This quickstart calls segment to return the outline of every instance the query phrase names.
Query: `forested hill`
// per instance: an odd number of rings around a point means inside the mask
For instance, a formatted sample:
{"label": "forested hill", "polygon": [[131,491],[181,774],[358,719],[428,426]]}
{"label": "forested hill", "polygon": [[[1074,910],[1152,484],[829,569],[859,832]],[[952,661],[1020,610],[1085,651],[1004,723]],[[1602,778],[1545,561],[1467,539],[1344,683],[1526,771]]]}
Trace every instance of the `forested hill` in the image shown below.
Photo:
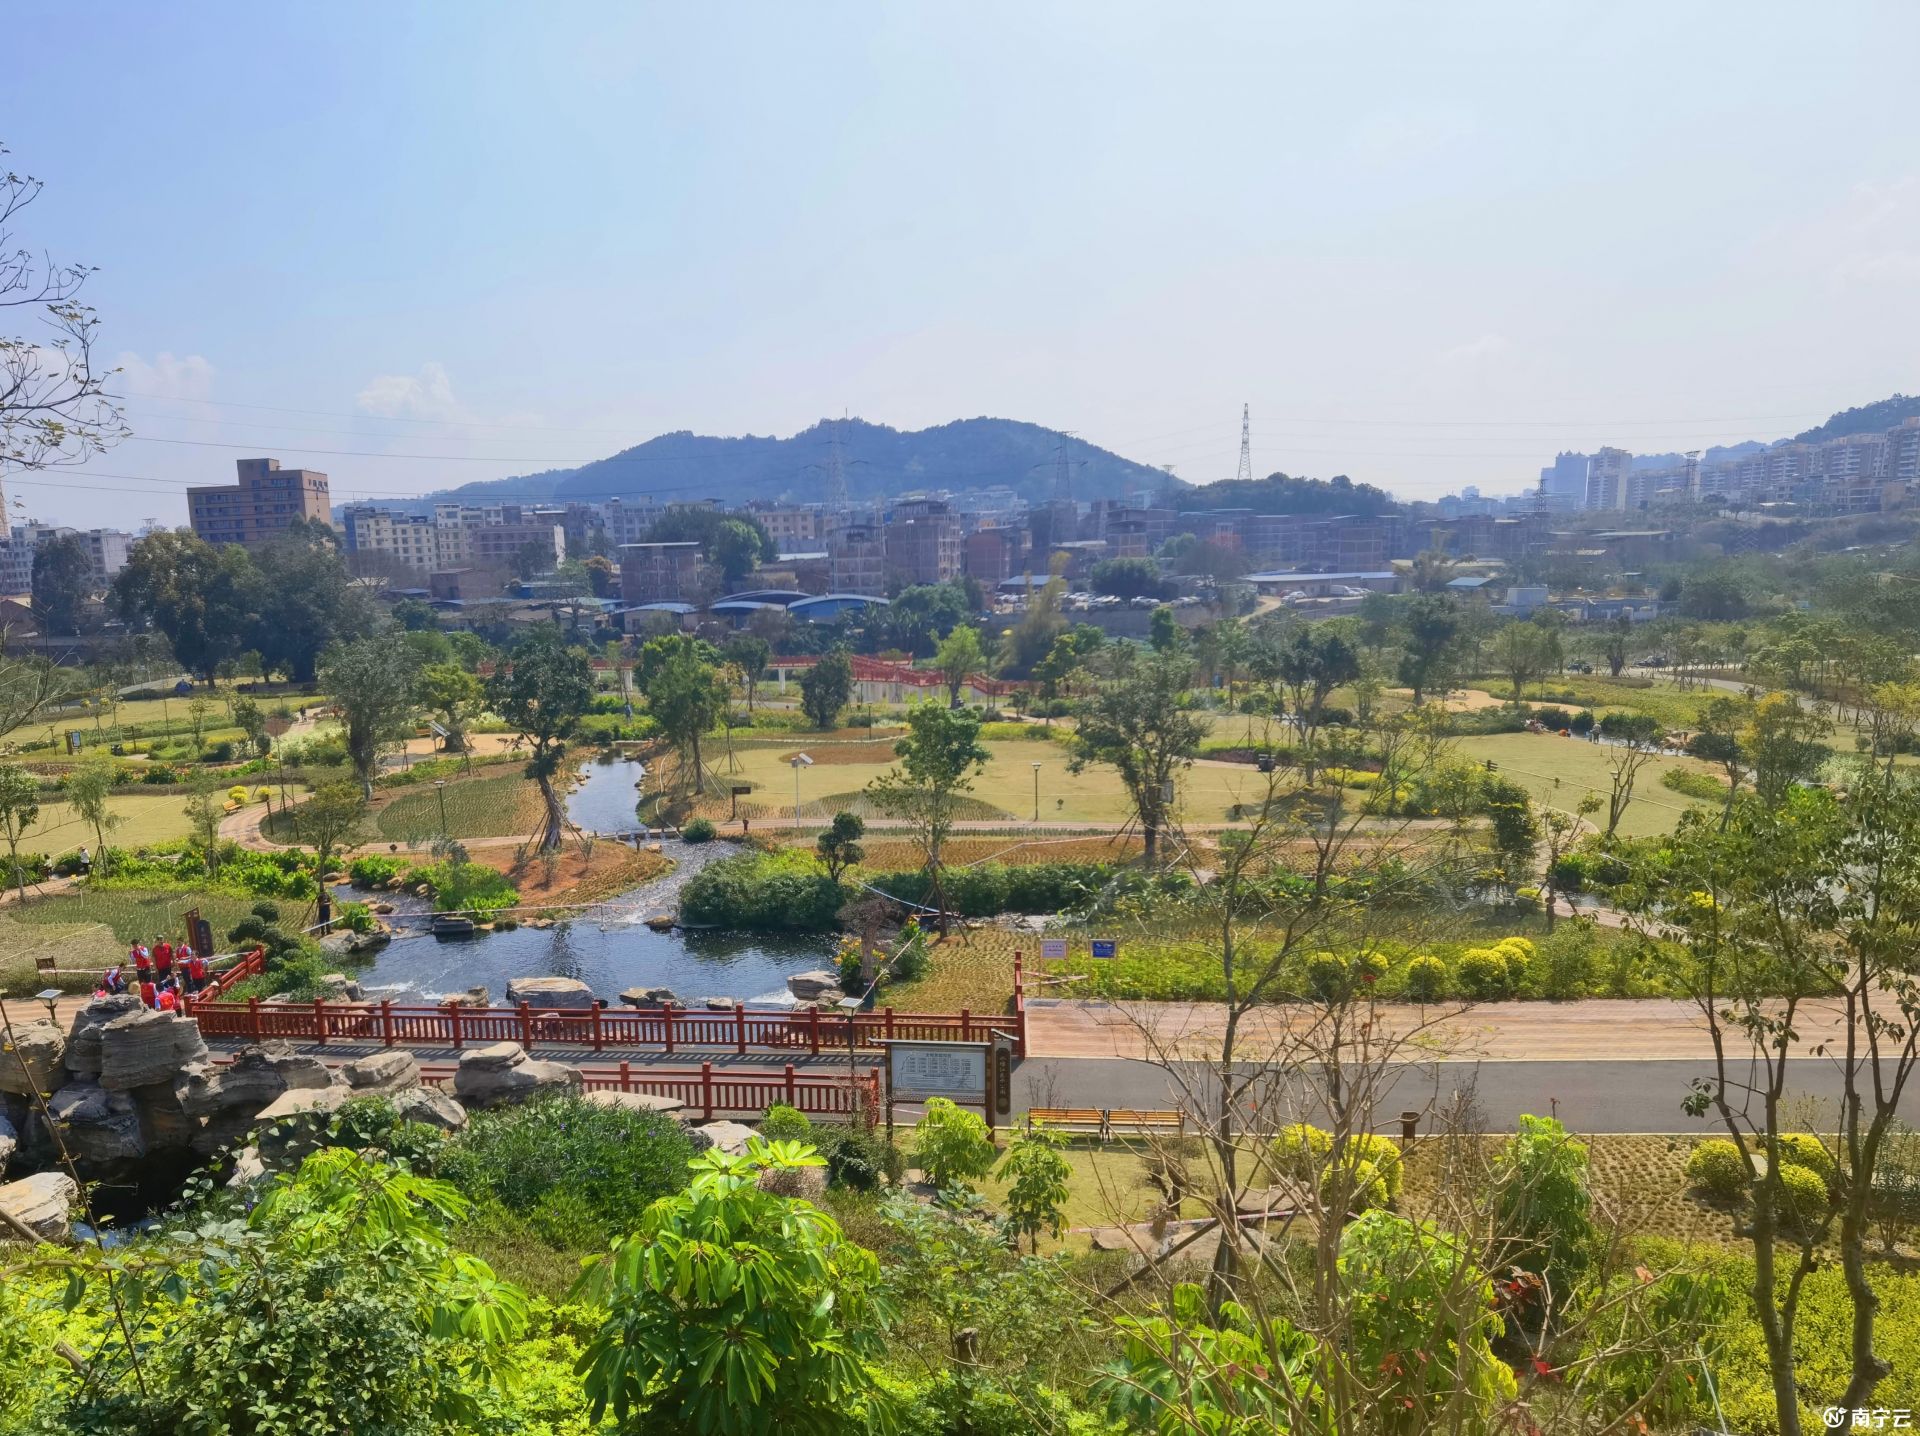
{"label": "forested hill", "polygon": [[1166,499],[1181,509],[1202,510],[1248,508],[1260,513],[1339,514],[1371,515],[1390,511],[1398,507],[1390,494],[1369,484],[1356,484],[1343,474],[1324,481],[1275,473],[1261,480],[1225,480],[1195,487],[1179,486]]}
{"label": "forested hill", "polygon": [[1909,417],[1920,416],[1920,397],[1895,394],[1889,398],[1834,414],[1821,425],[1795,435],[1795,440],[1803,442],[1817,442],[1859,433],[1883,431],[1895,427]]}
{"label": "forested hill", "polygon": [[1157,495],[1168,480],[1164,472],[1035,424],[982,417],[911,432],[856,420],[823,421],[786,439],[767,436],[713,437],[683,431],[667,434],[577,469],[464,485],[413,504],[493,498],[601,502],[610,498],[650,496],[660,503],[715,498],[732,507],[750,500],[818,500],[823,496],[836,438],[849,493],[855,501],[895,496],[918,490],[1010,486],[1029,499],[1044,499],[1051,491],[1060,445],[1066,445],[1075,497],[1083,501],[1133,492]]}

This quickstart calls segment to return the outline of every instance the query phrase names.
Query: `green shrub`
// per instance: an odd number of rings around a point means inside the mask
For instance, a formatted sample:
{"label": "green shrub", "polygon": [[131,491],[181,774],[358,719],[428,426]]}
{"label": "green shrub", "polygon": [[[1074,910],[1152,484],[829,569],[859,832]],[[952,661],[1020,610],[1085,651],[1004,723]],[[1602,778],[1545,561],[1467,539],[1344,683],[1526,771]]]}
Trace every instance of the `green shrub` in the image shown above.
{"label": "green shrub", "polygon": [[519,894],[505,875],[496,869],[456,857],[452,860],[415,869],[409,874],[430,886],[436,907],[444,911],[458,911],[477,919],[484,919],[501,910],[519,905]]}
{"label": "green shrub", "polygon": [[1815,1170],[1782,1162],[1778,1172],[1783,1209],[1778,1213],[1782,1226],[1810,1235],[1818,1226],[1830,1206],[1830,1196],[1827,1185]]}
{"label": "green shrub", "polygon": [[[1102,863],[1048,863],[1013,865],[985,863],[948,870],[943,877],[950,909],[968,917],[987,917],[1005,913],[1050,914],[1085,905],[1108,884],[1118,870],[1114,865]],[[908,905],[932,906],[933,887],[930,876],[923,870],[874,872],[866,875],[874,886]]]}
{"label": "green shrub", "polygon": [[830,1185],[858,1191],[872,1191],[885,1182],[898,1182],[904,1172],[905,1162],[898,1148],[887,1142],[884,1137],[863,1127],[821,1123],[813,1126],[809,1141],[826,1161]]}
{"label": "green shrub", "polygon": [[1471,949],[1461,956],[1455,970],[1456,984],[1464,995],[1476,1001],[1498,1001],[1511,994],[1511,968],[1505,955],[1489,949]]}
{"label": "green shrub", "polygon": [[694,1148],[676,1121],[658,1113],[599,1107],[573,1095],[560,1095],[497,1111],[475,1113],[468,1128],[449,1142],[441,1158],[439,1175],[474,1198],[489,1197],[518,1215],[531,1215],[552,1192],[563,1189],[574,1194],[601,1229],[595,1244],[633,1229],[652,1201],[682,1189]]}
{"label": "green shrub", "polygon": [[983,1118],[943,1098],[931,1098],[914,1130],[915,1156],[929,1183],[939,1191],[964,1190],[968,1180],[985,1176],[993,1166],[995,1155],[991,1132]]}
{"label": "green shrub", "polygon": [[784,1104],[775,1104],[767,1108],[758,1128],[759,1134],[768,1141],[787,1140],[808,1143],[812,1143],[814,1127],[810,1119],[802,1112]]}
{"label": "green shrub", "polygon": [[368,888],[382,886],[400,875],[409,864],[397,858],[385,856],[369,855],[355,858],[347,867],[348,878],[356,886]]}
{"label": "green shrub", "polygon": [[1449,976],[1446,964],[1441,959],[1431,956],[1419,956],[1408,962],[1403,981],[1403,990],[1409,999],[1419,1002],[1432,1002],[1442,999],[1447,991]]}
{"label": "green shrub", "polygon": [[1746,1194],[1751,1182],[1751,1168],[1736,1143],[1729,1139],[1717,1138],[1700,1142],[1689,1156],[1686,1166],[1686,1175],[1691,1184],[1722,1200],[1732,1200]]}
{"label": "green shrub", "polygon": [[704,817],[694,817],[686,822],[681,829],[681,837],[684,842],[695,844],[709,843],[716,837],[716,828],[712,821]]}
{"label": "green shrub", "polygon": [[1777,1139],[1778,1159],[1783,1166],[1788,1165],[1803,1168],[1817,1174],[1824,1188],[1830,1192],[1837,1180],[1838,1168],[1832,1153],[1817,1136],[1807,1133],[1783,1133]]}
{"label": "green shrub", "polygon": [[356,934],[366,934],[375,931],[378,923],[369,905],[358,902],[343,902],[338,907],[334,916],[335,925]]}
{"label": "green shrub", "polygon": [[1575,1283],[1593,1263],[1597,1232],[1592,1216],[1588,1147],[1569,1137],[1558,1120],[1522,1115],[1517,1135],[1506,1143],[1495,1163],[1496,1209],[1500,1235],[1516,1245],[1509,1258],[1518,1267],[1545,1276],[1556,1299],[1563,1305],[1571,1298]]}
{"label": "green shrub", "polygon": [[792,849],[769,853],[745,853],[709,863],[688,881],[680,896],[680,915],[686,922],[739,930],[824,932],[834,929],[845,892],[839,884],[830,879],[814,854]]}
{"label": "green shrub", "polygon": [[1680,767],[1673,767],[1662,773],[1661,784],[1672,791],[1691,797],[1714,803],[1723,803],[1727,796],[1727,786],[1724,781],[1712,775]]}
{"label": "green shrub", "polygon": [[1377,983],[1387,970],[1386,960],[1378,953],[1364,952],[1345,957],[1323,951],[1312,953],[1303,960],[1301,979],[1305,990],[1323,1003],[1345,1001]]}
{"label": "green shrub", "polygon": [[1573,920],[1561,924],[1539,944],[1533,970],[1540,995],[1552,1000],[1574,1000],[1588,995],[1593,981],[1599,942],[1593,924],[1583,920]]}
{"label": "green shrub", "polygon": [[1282,1128],[1273,1141],[1271,1151],[1275,1167],[1282,1174],[1299,1181],[1313,1180],[1331,1150],[1331,1135],[1325,1131],[1307,1123],[1294,1123]]}
{"label": "green shrub", "polygon": [[1321,1176],[1319,1194],[1323,1206],[1332,1206],[1339,1202],[1344,1191],[1344,1216],[1391,1205],[1380,1173],[1373,1163],[1362,1158],[1343,1168],[1340,1164],[1328,1164]]}

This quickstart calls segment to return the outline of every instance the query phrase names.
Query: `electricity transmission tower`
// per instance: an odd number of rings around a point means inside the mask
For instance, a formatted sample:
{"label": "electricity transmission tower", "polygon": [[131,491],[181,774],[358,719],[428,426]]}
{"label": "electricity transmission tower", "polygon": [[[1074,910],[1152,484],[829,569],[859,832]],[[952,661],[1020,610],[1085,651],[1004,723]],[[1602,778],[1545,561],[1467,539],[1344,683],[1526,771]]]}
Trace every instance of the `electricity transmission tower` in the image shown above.
{"label": "electricity transmission tower", "polygon": [[1251,481],[1253,477],[1250,449],[1250,406],[1243,403],[1243,412],[1238,467],[1235,479],[1245,482]]}
{"label": "electricity transmission tower", "polygon": [[826,478],[825,500],[828,516],[836,518],[844,516],[850,507],[850,502],[841,445],[841,427],[838,421],[829,421],[829,450]]}

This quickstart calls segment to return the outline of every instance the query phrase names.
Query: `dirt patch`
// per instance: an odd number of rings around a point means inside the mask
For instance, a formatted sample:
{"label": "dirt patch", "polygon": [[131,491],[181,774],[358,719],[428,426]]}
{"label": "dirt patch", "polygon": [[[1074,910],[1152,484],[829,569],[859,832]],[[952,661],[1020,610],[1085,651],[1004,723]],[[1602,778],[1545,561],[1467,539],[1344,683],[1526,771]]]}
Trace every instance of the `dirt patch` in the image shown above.
{"label": "dirt patch", "polygon": [[550,864],[536,856],[522,856],[516,848],[478,849],[472,854],[473,860],[506,874],[520,893],[524,904],[593,902],[607,899],[661,875],[672,867],[671,860],[658,853],[635,850],[613,841],[603,840],[593,843],[590,858],[577,843],[569,843]]}

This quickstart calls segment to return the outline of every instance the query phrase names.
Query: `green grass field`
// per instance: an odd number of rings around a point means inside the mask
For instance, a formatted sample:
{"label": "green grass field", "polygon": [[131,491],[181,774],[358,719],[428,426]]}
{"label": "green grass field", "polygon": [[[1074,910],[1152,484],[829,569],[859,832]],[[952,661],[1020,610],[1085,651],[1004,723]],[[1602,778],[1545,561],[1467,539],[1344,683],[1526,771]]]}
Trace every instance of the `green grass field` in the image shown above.
{"label": "green grass field", "polygon": [[377,813],[374,826],[383,838],[408,842],[425,842],[443,834],[440,792],[444,792],[447,836],[459,838],[519,836],[533,830],[541,819],[541,805],[536,785],[517,773],[507,776],[484,778],[450,784],[442,791],[428,785],[404,793]]}
{"label": "green grass field", "polygon": [[[183,794],[116,794],[110,799],[110,809],[124,819],[109,835],[109,842],[115,847],[137,847],[187,836],[191,827],[185,811],[189,798]],[[22,839],[22,850],[57,855],[83,845],[93,848],[97,843],[94,832],[65,801],[46,801],[41,806],[39,818]]]}
{"label": "green grass field", "polygon": [[[1119,825],[1128,819],[1132,810],[1113,770],[1096,765],[1072,774],[1064,751],[1051,744],[1015,740],[986,742],[991,759],[984,771],[975,777],[970,797],[982,806],[974,816],[1024,822],[1034,819],[1034,763],[1039,762],[1040,821]],[[790,746],[736,751],[737,770],[728,770],[723,756],[711,765],[720,784],[751,783],[762,815],[792,816],[794,773],[787,760],[792,753],[806,751],[818,761],[800,774],[800,799],[803,817],[822,817],[893,766],[890,743],[872,743],[854,749],[796,741]],[[1232,804],[1252,801],[1265,792],[1265,779],[1249,766],[1201,762],[1179,778],[1181,816],[1190,822],[1222,822]],[[863,761],[838,761],[856,752]]]}
{"label": "green grass field", "polygon": [[[1520,733],[1464,738],[1454,744],[1458,755],[1476,762],[1493,760],[1500,773],[1526,788],[1537,804],[1572,811],[1583,795],[1591,790],[1604,800],[1611,789],[1608,761],[1617,750],[1604,745],[1556,735]],[[1643,836],[1672,831],[1685,811],[1708,805],[1662,786],[1660,775],[1675,766],[1711,776],[1718,772],[1713,766],[1688,757],[1663,755],[1655,757],[1639,774],[1631,804],[1622,821],[1621,830],[1626,836]]]}

